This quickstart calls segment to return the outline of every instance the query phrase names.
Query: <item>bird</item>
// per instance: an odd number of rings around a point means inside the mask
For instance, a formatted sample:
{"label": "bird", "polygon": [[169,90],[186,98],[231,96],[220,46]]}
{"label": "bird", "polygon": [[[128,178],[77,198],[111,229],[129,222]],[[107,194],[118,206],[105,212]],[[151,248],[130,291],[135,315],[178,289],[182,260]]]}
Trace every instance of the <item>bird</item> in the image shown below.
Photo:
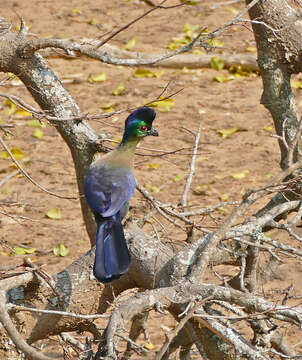
{"label": "bird", "polygon": [[136,180],[132,169],[132,165],[137,144],[146,136],[159,136],[158,131],[151,126],[156,115],[155,111],[151,107],[143,106],[134,110],[125,120],[125,127],[122,140],[115,150],[93,161],[88,170],[85,176],[84,183],[84,193],[89,206],[94,215],[97,227],[95,256],[93,270],[94,275],[101,283],[107,283],[115,280],[119,278],[129,270],[131,260],[129,251],[127,246],[123,229],[122,220],[127,214],[129,207],[129,201],[135,192]]}

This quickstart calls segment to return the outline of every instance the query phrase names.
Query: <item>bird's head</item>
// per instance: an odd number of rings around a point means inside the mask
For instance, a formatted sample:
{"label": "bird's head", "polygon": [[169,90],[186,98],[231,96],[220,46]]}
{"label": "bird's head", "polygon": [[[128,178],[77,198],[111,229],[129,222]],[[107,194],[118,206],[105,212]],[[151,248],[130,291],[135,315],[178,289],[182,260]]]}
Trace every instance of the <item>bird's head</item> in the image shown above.
{"label": "bird's head", "polygon": [[148,107],[140,107],[133,111],[127,118],[125,122],[125,129],[123,137],[122,144],[129,140],[137,140],[144,137],[152,135],[153,136],[158,136],[158,131],[152,127],[153,120],[155,119],[156,114],[154,110]]}

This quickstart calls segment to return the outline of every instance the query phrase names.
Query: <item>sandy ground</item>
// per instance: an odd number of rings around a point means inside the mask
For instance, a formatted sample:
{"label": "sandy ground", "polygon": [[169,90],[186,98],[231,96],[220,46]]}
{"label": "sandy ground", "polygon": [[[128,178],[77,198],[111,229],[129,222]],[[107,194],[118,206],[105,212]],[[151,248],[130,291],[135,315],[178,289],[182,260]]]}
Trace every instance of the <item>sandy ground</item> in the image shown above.
{"label": "sandy ground", "polygon": [[[182,88],[181,92],[173,98],[174,104],[168,112],[158,112],[155,124],[160,134],[158,138],[148,138],[143,145],[154,155],[153,149],[168,151],[185,148],[182,152],[161,157],[137,156],[135,163],[136,176],[139,183],[152,190],[155,197],[165,202],[179,203],[189,169],[194,138],[186,128],[196,133],[201,120],[202,126],[199,151],[196,163],[196,171],[189,194],[189,205],[210,206],[223,200],[238,201],[247,190],[261,186],[279,171],[279,149],[276,139],[272,137],[272,122],[269,114],[260,103],[262,87],[261,78],[256,74],[238,77],[231,81],[220,83],[212,80],[217,76],[230,77],[228,70],[216,70],[207,68],[191,69],[165,69],[161,76],[149,78],[133,78],[134,68],[108,65],[86,58],[75,59],[48,59],[49,66],[56,72],[79,105],[83,113],[95,114],[103,112],[102,107],[109,103],[117,110],[138,106],[155,99],[170,81],[168,92],[172,93]],[[38,264],[44,264],[44,269],[51,274],[58,272],[89,249],[89,242],[83,222],[78,200],[66,200],[52,197],[42,192],[21,176],[15,176],[0,186],[0,225],[1,229],[0,258],[1,266],[22,261],[22,256],[13,254],[13,248],[22,244],[48,253],[44,254],[37,252],[28,256]],[[33,36],[63,38],[96,38],[126,23],[150,8],[144,1],[96,1],[89,0],[67,1],[2,0],[0,4],[0,15],[12,21],[14,27],[18,26],[17,13],[25,19]],[[10,148],[20,148],[25,155],[20,161],[33,178],[47,189],[68,196],[78,196],[72,160],[67,147],[54,128],[47,124],[41,129],[44,134],[41,138],[33,137],[35,128],[28,125],[29,118],[10,109],[5,100],[0,98],[0,120],[14,125],[13,136],[5,139]],[[218,1],[201,2],[197,5],[156,11],[117,36],[111,43],[122,49],[128,40],[136,37],[135,51],[159,53],[167,50],[168,45],[182,32],[184,24],[198,25],[212,30],[230,20],[240,8],[238,4],[210,9]],[[239,53],[249,53],[255,46],[251,29],[237,26],[230,29],[219,40],[224,43],[222,48],[213,50],[213,55]],[[263,290],[266,297],[274,296],[292,283],[298,283],[302,268],[299,262],[286,260],[282,270],[282,278],[266,285]],[[115,140],[121,137],[125,113],[102,121],[95,121],[90,124],[96,131],[108,134],[108,138]],[[180,244],[186,239],[186,233],[163,222],[166,230],[158,229],[163,240]],[[149,205],[137,192],[131,203],[131,217],[138,219],[144,217],[149,210]],[[165,331],[158,328],[159,315],[154,315],[149,324],[151,340],[158,350]],[[200,224],[213,230],[231,209],[226,208],[213,214],[215,219],[206,218],[200,219]],[[34,104],[26,88],[11,84],[0,91],[20,96],[30,104]],[[8,343],[2,328],[1,359],[18,359],[18,355]],[[0,159],[0,181],[15,170],[8,159]],[[70,250],[66,257],[55,257],[52,251],[60,242]],[[60,208],[61,218],[57,220],[46,218],[45,213],[52,208]],[[105,71],[107,79],[103,82],[89,82],[89,77],[97,75]],[[224,139],[219,130],[236,128],[240,130]],[[112,96],[112,91],[121,85],[126,88],[122,96]],[[233,270],[219,267],[220,276],[230,276]],[[174,323],[172,319],[167,319],[164,325],[172,327]],[[49,346],[57,346],[57,339],[46,342]],[[149,69],[158,73],[162,68]],[[288,334],[294,333],[294,329],[288,328]],[[209,273],[209,279],[213,279],[213,274]],[[294,295],[300,295],[297,288]],[[145,230],[152,232],[146,225]],[[108,141],[108,146],[115,146]]]}

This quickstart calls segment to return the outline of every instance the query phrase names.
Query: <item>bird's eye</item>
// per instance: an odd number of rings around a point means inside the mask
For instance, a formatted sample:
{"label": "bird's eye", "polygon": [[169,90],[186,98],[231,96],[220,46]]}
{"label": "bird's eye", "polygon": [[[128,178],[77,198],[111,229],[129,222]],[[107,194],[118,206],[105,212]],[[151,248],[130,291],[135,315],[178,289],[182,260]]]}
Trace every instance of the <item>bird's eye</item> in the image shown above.
{"label": "bird's eye", "polygon": [[148,130],[147,126],[144,126],[144,125],[140,127],[140,131],[143,132],[144,132]]}

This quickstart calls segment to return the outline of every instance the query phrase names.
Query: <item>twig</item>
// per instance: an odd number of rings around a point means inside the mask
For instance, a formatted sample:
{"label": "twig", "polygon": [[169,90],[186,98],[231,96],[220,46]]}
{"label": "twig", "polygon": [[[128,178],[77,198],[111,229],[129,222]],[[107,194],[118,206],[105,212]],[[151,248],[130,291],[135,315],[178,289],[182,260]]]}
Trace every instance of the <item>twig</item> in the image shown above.
{"label": "twig", "polygon": [[99,44],[94,48],[97,49],[98,49],[103,45],[109,41],[116,36],[116,35],[130,27],[132,25],[140,20],[145,17],[152,12],[160,8],[167,0],[163,0],[159,5],[155,6],[144,13],[136,18],[125,25],[121,27],[116,31],[105,39]]}
{"label": "twig", "polygon": [[191,308],[187,313],[181,320],[174,329],[174,330],[169,333],[169,335],[166,334],[166,340],[165,342],[155,357],[154,360],[161,360],[166,352],[173,339],[176,337],[180,330],[184,327],[186,323],[194,314],[194,313],[202,304],[211,299],[211,297],[209,297],[200,301],[199,301],[193,306]]}
{"label": "twig", "polygon": [[20,170],[17,170],[13,171],[13,172],[9,174],[0,181],[0,187],[10,179],[14,177],[15,176],[20,173]]}
{"label": "twig", "polygon": [[52,192],[41,186],[41,185],[31,178],[29,174],[21,167],[20,163],[16,160],[14,156],[1,137],[0,138],[0,142],[4,149],[6,150],[14,164],[15,164],[23,175],[34,185],[44,192],[48,194],[59,198],[72,200],[77,199],[79,199],[76,197],[70,197],[62,196]]}
{"label": "twig", "polygon": [[107,318],[111,315],[107,314],[92,314],[86,315],[67,312],[62,311],[50,310],[32,308],[19,305],[14,305],[16,304],[9,303],[7,306],[8,310],[14,309],[16,311],[24,311],[29,312],[40,313],[56,315],[71,317],[88,320],[91,320],[101,318]]}
{"label": "twig", "polygon": [[197,134],[196,135],[192,158],[191,160],[190,171],[186,182],[181,200],[181,204],[182,206],[186,206],[187,204],[187,200],[188,192],[190,188],[194,174],[195,168],[195,163],[200,136],[202,125],[201,121],[199,127]]}

